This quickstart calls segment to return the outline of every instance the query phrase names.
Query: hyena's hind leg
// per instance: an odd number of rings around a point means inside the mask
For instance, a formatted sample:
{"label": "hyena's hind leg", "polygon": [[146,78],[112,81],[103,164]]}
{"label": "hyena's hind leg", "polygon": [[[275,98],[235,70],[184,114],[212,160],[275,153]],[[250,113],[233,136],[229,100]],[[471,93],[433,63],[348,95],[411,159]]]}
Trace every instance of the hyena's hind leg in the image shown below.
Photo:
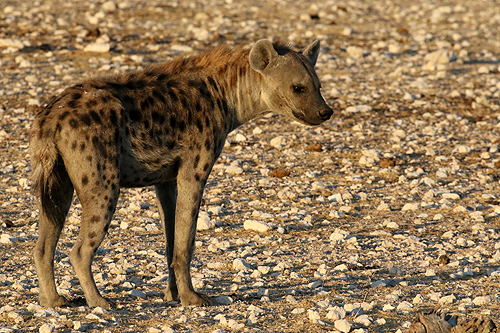
{"label": "hyena's hind leg", "polygon": [[72,201],[74,188],[63,164],[58,164],[53,169],[49,183],[46,188],[41,190],[39,230],[39,236],[34,251],[35,264],[38,275],[40,292],[39,293],[39,301],[42,306],[51,307],[61,306],[66,304],[66,300],[58,294],[55,284],[54,271],[54,253],[68,212]]}
{"label": "hyena's hind leg", "polygon": [[110,308],[109,302],[102,297],[96,286],[91,269],[91,266],[95,253],[103,240],[108,230],[117,202],[119,195],[119,190],[118,183],[104,186],[104,182],[96,182],[96,184],[87,184],[88,189],[84,188],[77,188],[78,196],[82,205],[82,221],[79,235],[70,254],[71,263],[75,270],[85,295],[86,300],[89,307],[101,307],[106,309]]}
{"label": "hyena's hind leg", "polygon": [[172,266],[174,242],[175,226],[175,216],[177,193],[177,189],[176,180],[160,184],[155,186],[157,200],[159,204],[159,209],[164,231],[166,244],[166,252],[169,275],[168,282],[168,286],[165,290],[165,301],[179,301],[175,272]]}

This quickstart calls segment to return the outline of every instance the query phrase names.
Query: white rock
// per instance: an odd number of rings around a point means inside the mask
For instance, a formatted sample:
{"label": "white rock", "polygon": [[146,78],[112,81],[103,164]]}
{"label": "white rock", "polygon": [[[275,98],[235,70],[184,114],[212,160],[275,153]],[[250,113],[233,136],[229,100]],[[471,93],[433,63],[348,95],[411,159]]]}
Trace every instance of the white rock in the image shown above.
{"label": "white rock", "polygon": [[440,298],[438,302],[441,305],[452,304],[457,300],[455,296],[452,293],[451,295],[445,296]]}
{"label": "white rock", "polygon": [[225,168],[225,170],[226,172],[231,175],[238,175],[243,174],[244,170],[240,166],[234,165],[230,165]]}
{"label": "white rock", "polygon": [[490,304],[493,300],[493,298],[492,297],[488,295],[489,296],[480,296],[473,299],[475,300],[471,301],[477,306],[485,305],[486,304]]}
{"label": "white rock", "polygon": [[357,58],[362,57],[364,53],[363,49],[359,47],[355,46],[348,46],[346,49],[347,52],[350,57]]}
{"label": "white rock", "polygon": [[412,309],[413,308],[413,304],[409,303],[411,302],[404,301],[397,305],[397,310],[407,311]]}
{"label": "white rock", "polygon": [[443,49],[439,50],[431,53],[429,53],[424,57],[424,61],[431,64],[436,65],[443,64],[447,64],[457,59],[456,55],[451,51]]}
{"label": "white rock", "polygon": [[421,209],[421,207],[420,203],[406,203],[402,208],[401,210],[404,211],[410,211],[417,210]]}
{"label": "white rock", "polygon": [[248,230],[252,230],[260,232],[266,232],[270,230],[272,228],[266,223],[261,221],[251,220],[246,220],[244,223],[244,229]]}
{"label": "white rock", "polygon": [[215,221],[212,220],[207,212],[203,211],[200,211],[198,216],[197,225],[197,230],[207,230],[213,228],[215,225]]}
{"label": "white rock", "polygon": [[350,113],[361,112],[367,112],[372,110],[372,107],[368,105],[358,105],[354,106],[350,106],[345,109],[345,111]]}
{"label": "white rock", "polygon": [[310,309],[306,312],[308,312],[308,317],[311,322],[318,322],[316,321],[320,320],[320,312],[315,309]]}
{"label": "white rock", "polygon": [[234,269],[238,271],[245,271],[251,268],[251,265],[250,265],[244,260],[240,258],[235,258],[237,259],[234,259],[232,264],[233,268]]}
{"label": "white rock", "polygon": [[111,47],[110,44],[111,43],[90,43],[82,50],[85,52],[91,52],[104,53],[109,52]]}
{"label": "white rock", "polygon": [[424,298],[421,294],[417,294],[414,298],[412,302],[417,305],[418,304],[420,304],[424,302]]}
{"label": "white rock", "polygon": [[342,308],[338,307],[334,307],[333,309],[329,310],[329,311],[326,316],[327,319],[332,320],[337,320],[344,319],[346,315],[346,311]]}
{"label": "white rock", "polygon": [[353,320],[353,324],[354,323],[360,324],[365,326],[369,326],[371,325],[373,320],[367,315],[359,315]]}
{"label": "white rock", "polygon": [[6,47],[4,48],[10,47],[20,49],[24,48],[24,44],[19,40],[13,39],[8,39],[0,38],[0,47]]}
{"label": "white rock", "polygon": [[112,1],[107,1],[103,3],[101,7],[102,10],[110,12],[115,11],[117,9],[116,4]]}
{"label": "white rock", "polygon": [[18,241],[19,240],[15,237],[9,234],[5,234],[5,233],[0,236],[0,243],[5,244],[12,244]]}
{"label": "white rock", "polygon": [[55,327],[54,325],[49,323],[45,323],[39,328],[39,332],[42,333],[51,333],[55,331]]}
{"label": "white rock", "polygon": [[247,138],[243,135],[240,133],[239,133],[235,135],[234,140],[237,142],[243,142],[247,140]]}
{"label": "white rock", "polygon": [[285,137],[281,136],[278,136],[271,139],[270,144],[272,146],[275,148],[279,149],[286,145],[286,141]]}
{"label": "white rock", "polygon": [[352,326],[350,322],[348,320],[342,319],[340,320],[336,320],[334,323],[335,328],[339,331],[342,332],[350,332]]}

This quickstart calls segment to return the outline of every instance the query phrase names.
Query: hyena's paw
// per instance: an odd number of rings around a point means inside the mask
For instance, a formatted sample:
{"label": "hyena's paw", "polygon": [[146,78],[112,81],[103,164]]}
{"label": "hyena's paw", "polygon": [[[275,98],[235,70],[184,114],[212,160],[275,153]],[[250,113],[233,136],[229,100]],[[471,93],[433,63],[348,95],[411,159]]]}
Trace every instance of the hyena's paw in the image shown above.
{"label": "hyena's paw", "polygon": [[104,309],[109,310],[111,309],[111,304],[105,299],[101,297],[91,300],[87,299],[87,305],[91,308],[100,307]]}
{"label": "hyena's paw", "polygon": [[57,295],[57,296],[50,299],[48,299],[44,297],[40,297],[39,300],[40,305],[45,306],[43,307],[51,308],[67,306],[68,305],[68,301],[63,297],[59,295]]}
{"label": "hyena's paw", "polygon": [[182,306],[212,306],[213,304],[209,297],[207,295],[203,294],[199,294],[195,292],[190,292],[189,294],[183,295],[180,297]]}
{"label": "hyena's paw", "polygon": [[168,287],[164,289],[164,294],[165,294],[164,298],[165,302],[176,302],[180,301],[179,295],[177,290],[169,287]]}

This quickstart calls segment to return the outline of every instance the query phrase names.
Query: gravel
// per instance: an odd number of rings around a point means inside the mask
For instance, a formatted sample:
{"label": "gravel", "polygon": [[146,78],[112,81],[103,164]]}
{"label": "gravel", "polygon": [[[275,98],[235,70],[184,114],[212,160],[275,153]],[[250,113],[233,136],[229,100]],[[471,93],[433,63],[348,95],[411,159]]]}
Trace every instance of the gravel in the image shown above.
{"label": "gravel", "polygon": [[[500,44],[499,39],[500,7],[483,1],[414,1],[410,7],[406,1],[266,1],[140,1],[136,0],[69,2],[52,0],[32,2],[12,0],[0,7],[0,189],[0,332],[43,332],[66,331],[109,332],[308,332],[325,330],[335,332],[405,332],[418,313],[437,307],[464,320],[482,316],[500,322],[500,177]],[[109,234],[96,254],[93,269],[99,289],[114,305],[111,311],[87,308],[77,279],[67,256],[78,234],[81,208],[76,198],[56,252],[55,269],[60,294],[74,301],[70,308],[45,309],[37,305],[38,285],[32,255],[37,233],[38,214],[29,181],[28,131],[34,114],[65,87],[88,77],[136,69],[183,54],[225,44],[248,46],[261,38],[284,39],[298,48],[320,38],[322,48],[317,67],[326,100],[337,110],[331,120],[319,127],[307,127],[272,114],[244,125],[231,135],[209,179],[198,224],[197,248],[191,269],[195,286],[215,299],[216,307],[196,308],[165,304],[162,298],[168,277],[161,225],[152,187],[123,190]]]}

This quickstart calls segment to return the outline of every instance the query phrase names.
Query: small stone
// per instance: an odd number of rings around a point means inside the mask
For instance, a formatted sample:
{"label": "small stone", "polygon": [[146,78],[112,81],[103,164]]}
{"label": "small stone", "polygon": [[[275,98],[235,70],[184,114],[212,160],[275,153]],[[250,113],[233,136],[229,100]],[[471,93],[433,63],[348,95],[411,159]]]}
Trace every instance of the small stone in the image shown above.
{"label": "small stone", "polygon": [[363,112],[367,112],[372,110],[372,107],[368,105],[359,105],[355,106],[350,106],[345,109],[346,112],[351,113]]}
{"label": "small stone", "polygon": [[197,230],[208,230],[214,227],[215,225],[215,221],[212,220],[207,212],[203,211],[200,211],[198,216],[197,225]]}
{"label": "small stone", "polygon": [[115,11],[117,9],[116,4],[112,1],[107,1],[103,3],[101,7],[102,10],[109,12]]}
{"label": "small stone", "polygon": [[438,302],[441,305],[452,304],[457,300],[455,296],[452,293],[451,295],[445,296],[440,298]]}
{"label": "small stone", "polygon": [[8,39],[0,38],[0,48],[5,47],[5,48],[10,47],[20,49],[24,48],[24,44],[19,40],[13,39]]}
{"label": "small stone", "polygon": [[357,58],[362,57],[364,53],[363,49],[359,47],[355,46],[348,46],[346,49],[347,52],[350,57]]}
{"label": "small stone", "polygon": [[306,312],[308,312],[308,317],[310,321],[314,323],[315,322],[319,320],[320,320],[320,312],[315,309],[310,309]]}
{"label": "small stone", "polygon": [[229,305],[233,303],[233,299],[230,297],[225,295],[221,295],[211,299],[214,305]]}
{"label": "small stone", "polygon": [[352,326],[350,322],[348,320],[342,319],[340,320],[336,320],[334,323],[335,328],[339,331],[342,332],[350,332]]}
{"label": "small stone", "polygon": [[421,294],[417,294],[414,298],[412,302],[414,303],[412,304],[418,305],[416,304],[420,304],[424,302],[424,298]]}
{"label": "small stone", "polygon": [[238,175],[243,174],[244,170],[240,166],[234,165],[230,165],[225,168],[225,170],[226,172],[231,175]]}
{"label": "small stone", "polygon": [[266,232],[270,230],[271,228],[267,223],[260,221],[252,220],[248,220],[244,222],[244,229],[247,230],[252,230],[260,232]]}
{"label": "small stone", "polygon": [[147,297],[145,293],[140,290],[136,289],[132,289],[134,290],[131,290],[129,294],[132,296],[137,297],[142,299],[146,299],[146,297]]}
{"label": "small stone", "polygon": [[46,323],[42,325],[39,330],[39,333],[51,333],[55,331],[55,327],[54,325],[49,323]]}
{"label": "small stone", "polygon": [[9,234],[3,234],[1,235],[0,236],[0,243],[5,244],[12,244],[18,241],[19,240],[15,237]]}
{"label": "small stone", "polygon": [[238,271],[245,271],[251,268],[251,266],[244,260],[240,258],[235,258],[237,259],[234,259],[232,264],[233,268],[234,269]]}
{"label": "small stone", "polygon": [[489,304],[493,301],[492,297],[488,295],[489,296],[481,296],[474,298],[472,302],[477,306],[486,305],[484,304]]}
{"label": "small stone", "polygon": [[402,208],[401,210],[404,211],[412,211],[421,209],[421,207],[420,203],[406,203]]}
{"label": "small stone", "polygon": [[82,50],[85,52],[91,52],[104,53],[109,52],[111,47],[109,43],[90,43]]}

